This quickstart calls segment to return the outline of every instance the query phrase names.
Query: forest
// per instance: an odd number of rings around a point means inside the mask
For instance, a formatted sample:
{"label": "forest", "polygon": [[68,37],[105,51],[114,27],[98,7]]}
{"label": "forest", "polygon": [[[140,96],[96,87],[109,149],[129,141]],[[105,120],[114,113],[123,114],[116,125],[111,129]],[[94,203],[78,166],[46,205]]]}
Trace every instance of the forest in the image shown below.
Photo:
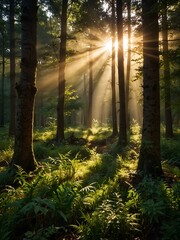
{"label": "forest", "polygon": [[176,0],[1,0],[0,5],[0,240],[178,240],[180,235],[180,84],[180,1]]}

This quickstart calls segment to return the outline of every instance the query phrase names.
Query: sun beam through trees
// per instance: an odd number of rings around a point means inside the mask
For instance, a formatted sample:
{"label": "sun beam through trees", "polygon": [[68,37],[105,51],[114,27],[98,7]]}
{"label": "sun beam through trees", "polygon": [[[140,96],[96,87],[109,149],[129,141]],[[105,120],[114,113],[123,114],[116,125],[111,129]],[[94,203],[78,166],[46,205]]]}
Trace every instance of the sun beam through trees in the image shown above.
{"label": "sun beam through trees", "polygon": [[28,0],[16,1],[2,0],[0,4],[0,240],[58,240],[62,239],[81,240],[125,240],[129,239],[148,240],[177,240],[180,235],[180,183],[180,126],[180,70],[179,66],[180,52],[179,40],[180,36],[180,2],[176,0],[65,0]]}

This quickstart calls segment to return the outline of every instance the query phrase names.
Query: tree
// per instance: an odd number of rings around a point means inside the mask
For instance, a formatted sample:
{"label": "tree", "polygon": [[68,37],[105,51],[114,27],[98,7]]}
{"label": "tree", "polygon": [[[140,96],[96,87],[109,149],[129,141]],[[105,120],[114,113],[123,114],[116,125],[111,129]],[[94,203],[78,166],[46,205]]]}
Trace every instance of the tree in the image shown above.
{"label": "tree", "polygon": [[1,101],[0,102],[0,126],[3,127],[5,123],[4,118],[4,111],[5,113],[4,104],[4,87],[5,71],[5,39],[3,30],[1,31],[2,47],[2,72],[1,77],[0,96]]}
{"label": "tree", "polygon": [[1,71],[0,81],[1,79],[0,86],[0,127],[3,127],[5,123],[4,115],[5,111],[4,91],[5,79],[5,60],[6,46],[5,48],[6,37],[7,33],[5,24],[3,16],[4,12],[3,10],[4,10],[2,5],[0,5],[0,39],[1,59],[0,63]]}
{"label": "tree", "polygon": [[56,142],[60,142],[64,140],[65,136],[64,135],[64,109],[65,89],[65,72],[66,54],[66,50],[67,30],[67,16],[68,0],[63,0],[62,6],[61,25],[61,38],[59,54],[59,68],[58,87],[58,96],[57,115],[57,127],[56,138]]}
{"label": "tree", "polygon": [[126,77],[126,114],[127,128],[129,129],[130,124],[129,109],[129,87],[130,81],[131,65],[131,0],[127,0],[127,25],[128,41],[128,47],[127,60]]}
{"label": "tree", "polygon": [[168,4],[167,12],[168,16],[168,28],[169,32],[168,37],[168,60],[170,61],[170,65],[171,69],[170,68],[171,78],[171,106],[173,118],[173,124],[177,126],[178,127],[180,123],[180,77],[179,79],[180,73],[180,69],[179,65],[180,61],[180,47],[179,42],[180,22],[179,14],[180,10],[180,2],[177,0],[168,0],[167,4]]}
{"label": "tree", "polygon": [[82,2],[80,6],[79,11],[81,14],[77,17],[76,24],[78,28],[77,32],[81,33],[86,40],[88,47],[89,52],[88,69],[88,99],[87,104],[88,102],[87,111],[87,127],[90,128],[92,127],[93,113],[93,107],[94,103],[93,103],[95,84],[96,86],[96,76],[94,70],[94,54],[97,49],[99,46],[99,37],[97,36],[101,36],[104,32],[105,18],[106,15],[103,8],[103,1],[97,0],[87,0]]}
{"label": "tree", "polygon": [[37,90],[36,85],[36,81],[35,76],[37,64],[36,42],[36,38],[37,32],[36,33],[37,17],[37,0],[22,0],[21,11],[22,14],[21,17],[21,73],[20,81],[16,86],[18,99],[17,112],[17,124],[15,136],[15,140],[14,153],[11,162],[12,166],[17,165],[21,166],[25,171],[31,171],[35,169],[37,164],[34,156],[33,147],[33,130],[34,108],[34,103],[35,95]]}
{"label": "tree", "polygon": [[165,134],[166,138],[172,138],[173,136],[172,118],[171,103],[171,86],[170,67],[169,57],[168,38],[168,29],[167,10],[167,0],[164,0],[162,3],[162,40],[163,52],[162,54],[163,58],[164,76],[164,90],[165,108],[165,132],[166,130]]}
{"label": "tree", "polygon": [[143,0],[142,3],[143,39],[143,103],[143,119],[142,136],[142,140],[139,159],[138,166],[138,172],[140,172],[144,175],[150,175],[153,177],[160,177],[163,173],[161,165],[160,152],[160,108],[159,69],[159,37],[158,14],[158,0]]}
{"label": "tree", "polygon": [[92,121],[93,105],[93,63],[92,54],[93,48],[91,43],[90,42],[89,57],[89,80],[88,97],[88,112],[87,123],[87,127],[90,128],[92,127]]}
{"label": "tree", "polygon": [[121,0],[116,0],[117,8],[117,24],[118,44],[118,68],[119,96],[120,105],[119,116],[119,131],[118,144],[122,145],[126,145],[127,143],[127,133],[126,114],[126,107],[125,90],[125,86],[124,67],[124,62],[123,43],[123,19],[122,15],[123,7],[123,1]]}
{"label": "tree", "polygon": [[112,8],[112,20],[111,18],[112,22],[112,34],[111,32],[112,40],[112,62],[111,73],[111,77],[112,95],[112,125],[113,129],[112,136],[116,136],[118,134],[117,119],[116,99],[116,89],[115,85],[116,81],[115,74],[115,58],[116,60],[115,52],[115,48],[116,30],[116,24],[115,7],[115,0],[112,0],[111,6]]}
{"label": "tree", "polygon": [[10,119],[9,130],[9,134],[10,136],[15,134],[15,119],[16,105],[16,101],[15,82],[15,36],[14,17],[14,8],[15,8],[14,4],[14,0],[11,0],[10,3],[9,19],[10,25],[10,63]]}

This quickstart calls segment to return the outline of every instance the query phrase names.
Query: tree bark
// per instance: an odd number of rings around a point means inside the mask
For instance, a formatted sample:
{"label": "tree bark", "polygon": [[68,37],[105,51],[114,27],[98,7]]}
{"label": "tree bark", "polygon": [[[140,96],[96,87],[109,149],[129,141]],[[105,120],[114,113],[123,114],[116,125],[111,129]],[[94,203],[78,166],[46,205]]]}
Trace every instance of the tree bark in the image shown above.
{"label": "tree bark", "polygon": [[118,0],[116,1],[117,5],[117,23],[118,43],[118,70],[119,90],[119,99],[120,103],[119,118],[119,135],[118,144],[123,145],[127,145],[127,134],[126,115],[126,105],[125,90],[125,86],[124,67],[124,62],[123,43],[123,19],[122,15],[123,5],[122,0]]}
{"label": "tree bark", "polygon": [[57,115],[57,127],[56,138],[56,142],[61,142],[65,139],[64,132],[64,111],[65,91],[65,74],[66,54],[66,49],[67,29],[67,16],[68,0],[63,0],[62,6],[61,25],[61,38],[59,54],[59,70],[58,89],[58,96]]}
{"label": "tree bark", "polygon": [[16,86],[18,96],[17,115],[17,124],[15,136],[15,141],[14,152],[12,160],[12,165],[18,165],[22,167],[26,171],[31,171],[35,169],[37,164],[34,156],[33,145],[33,130],[34,108],[34,103],[35,95],[37,90],[35,76],[37,64],[36,43],[36,39],[37,31],[36,33],[37,19],[37,0],[22,0],[21,11],[22,11],[21,22],[21,59],[21,75],[19,83]]}
{"label": "tree bark", "polygon": [[111,2],[112,8],[112,61],[111,74],[111,78],[112,96],[112,127],[113,129],[112,136],[116,136],[118,133],[117,120],[117,116],[116,99],[116,86],[115,69],[115,44],[116,34],[116,30],[115,23],[116,25],[115,14],[115,0],[112,0],[112,4]]}
{"label": "tree bark", "polygon": [[92,46],[90,43],[89,56],[89,87],[88,91],[89,89],[88,100],[89,98],[88,105],[88,117],[87,121],[88,125],[88,128],[91,128],[92,126],[92,113],[93,97],[93,65],[92,52],[93,48],[92,50]]}
{"label": "tree bark", "polygon": [[1,82],[1,93],[0,91],[1,96],[0,111],[0,127],[4,127],[5,122],[4,117],[4,87],[5,71],[5,43],[4,34],[5,33],[1,32],[2,38],[2,67]]}
{"label": "tree bark", "polygon": [[130,121],[129,104],[129,87],[130,83],[131,67],[131,0],[127,0],[127,16],[128,24],[127,28],[128,34],[128,47],[127,60],[126,77],[126,117],[127,125],[127,129],[129,129],[130,125]]}
{"label": "tree bark", "polygon": [[143,57],[144,61],[143,70],[143,119],[142,140],[138,165],[138,172],[142,172],[143,176],[148,175],[154,177],[160,177],[163,173],[161,165],[160,152],[160,105],[159,72],[159,37],[158,14],[158,0],[142,0],[142,9],[143,31]]}
{"label": "tree bark", "polygon": [[15,117],[16,113],[16,102],[15,77],[15,35],[14,18],[14,0],[11,0],[10,3],[10,118],[9,131],[9,135],[14,137],[16,125],[16,121]]}
{"label": "tree bark", "polygon": [[170,66],[168,54],[168,29],[167,10],[167,0],[164,0],[162,4],[162,32],[163,48],[163,52],[162,57],[163,55],[164,69],[164,85],[165,97],[164,95],[165,103],[165,134],[166,138],[172,138],[173,136],[173,129],[171,105],[171,85],[170,70]]}

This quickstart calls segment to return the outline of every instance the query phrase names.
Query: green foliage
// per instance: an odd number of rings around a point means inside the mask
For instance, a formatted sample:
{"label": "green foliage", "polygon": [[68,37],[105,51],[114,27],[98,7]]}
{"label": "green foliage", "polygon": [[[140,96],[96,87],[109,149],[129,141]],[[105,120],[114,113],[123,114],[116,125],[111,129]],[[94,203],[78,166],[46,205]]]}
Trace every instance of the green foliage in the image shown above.
{"label": "green foliage", "polygon": [[9,162],[12,156],[13,152],[13,145],[14,141],[13,138],[9,137],[8,136],[8,130],[6,127],[2,130],[4,131],[0,131],[0,162],[2,161]]}
{"label": "green foliage", "polygon": [[60,155],[58,154],[62,154],[64,155],[68,153],[70,158],[72,159],[76,158],[83,159],[81,160],[86,159],[90,157],[90,151],[87,146],[75,145],[70,145],[65,143],[58,146],[56,146],[52,141],[49,143],[45,143],[39,142],[34,145],[34,150],[36,158],[40,160],[43,159],[45,159],[49,157],[56,158]]}
{"label": "green foliage", "polygon": [[40,160],[43,159],[47,158],[49,155],[49,150],[45,144],[41,143],[36,143],[34,146],[34,151],[36,158]]}
{"label": "green foliage", "polygon": [[[48,93],[44,94],[43,97],[43,101],[44,103],[40,110],[42,114],[46,116],[46,119],[45,126],[56,126],[56,120],[55,120],[57,116],[56,117],[57,99],[57,90],[56,88],[52,88],[54,89],[48,91]],[[64,107],[65,107],[64,111],[65,115],[65,119],[66,127],[68,127],[69,123],[69,118],[73,116],[73,114],[76,114],[76,111],[80,109],[82,104],[79,96],[77,92],[71,85],[67,85],[65,91],[65,100]]]}
{"label": "green foliage", "polygon": [[9,149],[3,150],[1,152],[1,160],[0,158],[1,161],[5,161],[5,162],[9,163],[12,157],[13,153],[13,149],[11,148],[7,148]]}
{"label": "green foliage", "polygon": [[161,155],[163,159],[164,160],[165,160],[172,165],[180,166],[180,150],[179,152],[180,146],[180,142],[175,140],[176,139],[162,139],[161,142]]}
{"label": "green foliage", "polygon": [[[67,181],[67,178],[71,178],[70,171],[71,166],[67,163],[63,163],[62,158],[58,165],[54,165],[54,168],[49,166],[48,164],[42,165],[37,174],[33,176],[26,173],[19,167],[17,165],[17,173],[15,177],[15,182],[21,186],[16,190],[12,187],[7,187],[1,195],[2,199],[0,206],[0,226],[2,226],[0,229],[2,239],[11,239],[11,236],[18,235],[20,239],[24,232],[27,239],[37,239],[36,237],[43,232],[43,239],[47,239],[50,235],[55,233],[59,228],[64,229],[71,214],[71,209],[75,206],[75,197],[79,195],[78,187],[78,183]],[[31,177],[34,180],[30,181]],[[54,227],[58,225],[60,227]],[[6,236],[9,235],[9,238]]]}
{"label": "green foliage", "polygon": [[23,240],[37,240],[41,239],[42,240],[46,240],[51,238],[58,232],[59,228],[54,226],[53,224],[52,226],[50,226],[46,228],[42,228],[36,231],[27,231],[24,235],[24,236]]}
{"label": "green foliage", "polygon": [[81,106],[80,98],[79,97],[75,89],[74,90],[72,86],[68,86],[66,87],[65,98],[65,113],[67,116],[71,116],[73,110],[74,111],[78,111]]}
{"label": "green foliage", "polygon": [[[158,235],[157,233],[161,236],[162,233],[162,239],[166,239],[166,235],[172,234],[168,232],[171,228],[166,228],[168,222],[172,223],[172,221],[179,222],[179,208],[180,210],[179,199],[180,195],[179,188],[179,184],[177,185],[175,184],[171,189],[162,181],[154,180],[150,178],[146,178],[142,183],[140,183],[138,187],[139,199],[138,203],[141,216],[142,225],[145,236],[145,239],[150,237],[153,238]],[[178,227],[175,232],[180,232],[180,227]],[[162,231],[160,235],[161,229],[165,230],[166,234]]]}
{"label": "green foliage", "polygon": [[139,225],[138,224],[138,218],[136,214],[129,214],[125,205],[122,200],[121,196],[117,193],[114,193],[114,196],[110,199],[103,200],[103,201],[92,214],[85,214],[84,217],[86,223],[79,226],[78,229],[81,235],[81,239],[87,239],[85,240],[92,239],[98,240],[101,239],[133,239],[133,233],[134,233],[139,230],[138,229]]}
{"label": "green foliage", "polygon": [[[111,143],[106,142],[111,152],[107,151],[99,153],[96,147],[89,149],[88,145],[83,146],[63,144],[56,146],[52,140],[53,133],[49,130],[35,132],[35,152],[40,160],[38,170],[27,174],[23,169],[18,166],[14,169],[8,169],[0,173],[0,239],[4,240],[19,239],[35,240],[40,239],[48,240],[52,239],[65,238],[67,234],[76,233],[76,239],[110,239],[160,239],[164,240],[173,239],[178,239],[180,232],[180,185],[178,181],[178,166],[173,166],[174,162],[168,161],[174,156],[178,157],[179,151],[177,139],[169,140],[162,139],[162,152],[164,157],[167,161],[163,165],[165,172],[168,176],[167,181],[157,180],[146,178],[141,181],[134,179],[135,173],[137,166],[139,142],[140,137],[139,132],[139,125],[135,126],[131,130],[132,133],[129,146],[118,154],[114,154],[112,150]],[[79,137],[84,137],[85,132],[79,129],[68,129],[67,136],[73,132]],[[100,142],[99,135],[103,136],[103,131],[99,128],[93,130],[93,138]]]}

